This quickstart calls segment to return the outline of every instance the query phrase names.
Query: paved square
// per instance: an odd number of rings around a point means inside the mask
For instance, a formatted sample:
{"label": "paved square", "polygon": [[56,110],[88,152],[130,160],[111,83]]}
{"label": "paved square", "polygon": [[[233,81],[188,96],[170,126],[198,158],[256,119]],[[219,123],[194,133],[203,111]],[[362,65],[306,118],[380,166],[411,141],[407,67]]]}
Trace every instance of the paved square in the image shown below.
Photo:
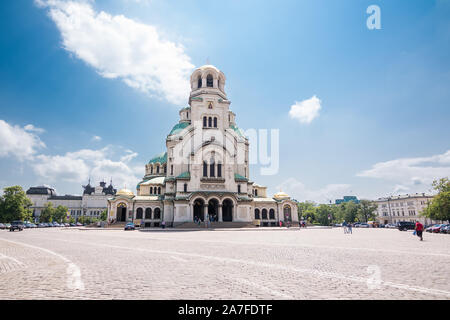
{"label": "paved square", "polygon": [[342,228],[326,229],[298,229],[196,230],[191,231],[157,230],[149,232],[113,230],[88,230],[56,228],[52,229],[29,229],[19,232],[0,231],[0,299],[446,299],[450,299],[450,235],[425,233],[423,243],[410,233],[389,229],[353,229],[353,235],[344,234]]}

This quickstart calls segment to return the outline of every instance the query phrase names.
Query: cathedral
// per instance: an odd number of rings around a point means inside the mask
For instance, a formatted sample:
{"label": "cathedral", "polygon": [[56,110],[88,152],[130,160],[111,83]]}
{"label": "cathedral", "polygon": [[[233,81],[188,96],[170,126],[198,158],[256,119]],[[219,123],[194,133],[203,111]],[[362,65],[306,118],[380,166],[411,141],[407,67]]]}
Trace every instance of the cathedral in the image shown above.
{"label": "cathedral", "polygon": [[293,225],[298,224],[297,204],[285,193],[280,191],[272,197],[266,196],[267,188],[251,181],[249,171],[249,143],[243,132],[236,124],[236,116],[230,109],[230,103],[225,92],[226,76],[213,65],[205,65],[195,70],[190,78],[191,91],[189,97],[188,107],[182,108],[179,112],[179,121],[171,130],[166,138],[166,151],[152,158],[145,167],[145,175],[136,188],[136,194],[126,189],[121,190],[108,200],[108,221],[131,222],[146,227],[159,227],[163,221],[168,226],[174,227],[209,220],[217,226],[223,225],[240,226],[252,224],[263,226],[278,226],[280,222]]}

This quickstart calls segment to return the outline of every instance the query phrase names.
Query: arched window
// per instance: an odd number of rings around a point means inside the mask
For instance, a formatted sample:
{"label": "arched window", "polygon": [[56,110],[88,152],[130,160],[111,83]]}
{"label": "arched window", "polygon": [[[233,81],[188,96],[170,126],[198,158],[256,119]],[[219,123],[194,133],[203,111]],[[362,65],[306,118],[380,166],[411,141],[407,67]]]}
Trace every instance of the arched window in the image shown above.
{"label": "arched window", "polygon": [[208,127],[212,127],[212,119],[210,116],[208,119]]}
{"label": "arched window", "polygon": [[259,190],[255,189],[255,196],[258,196],[258,191]]}
{"label": "arched window", "polygon": [[185,182],[184,187],[184,192],[187,192],[187,185]]}
{"label": "arched window", "polygon": [[161,212],[160,208],[155,208],[154,213],[154,219],[161,219]]}
{"label": "arched window", "polygon": [[203,163],[203,177],[207,177],[207,164],[205,160]]}
{"label": "arched window", "polygon": [[203,127],[207,127],[207,117],[205,117],[207,116],[203,117]]}
{"label": "arched window", "polygon": [[210,177],[215,177],[215,166],[214,159],[211,159],[210,162]]}
{"label": "arched window", "polygon": [[214,117],[214,127],[217,128],[217,119],[218,118]]}
{"label": "arched window", "polygon": [[173,175],[173,165],[171,165],[171,175]]}
{"label": "arched window", "polygon": [[275,219],[275,213],[274,209],[270,209],[269,212],[269,219]]}
{"label": "arched window", "polygon": [[150,187],[150,194],[153,194],[153,187]]}
{"label": "arched window", "polygon": [[161,192],[161,187],[158,187],[158,193],[160,196]]}
{"label": "arched window", "polygon": [[241,185],[238,185],[238,193],[241,193]]}
{"label": "arched window", "polygon": [[159,174],[160,170],[159,164],[156,168],[156,173]]}
{"label": "arched window", "polygon": [[200,76],[199,76],[197,84],[197,87],[200,88],[202,87],[202,80]]}
{"label": "arched window", "polygon": [[211,74],[210,73],[207,77],[207,87],[213,87],[213,78]]}
{"label": "arched window", "polygon": [[259,209],[255,209],[255,219],[260,219],[260,210]]}
{"label": "arched window", "polygon": [[153,174],[153,166],[151,164],[151,174]]}
{"label": "arched window", "polygon": [[136,219],[142,219],[143,215],[143,210],[142,208],[138,208],[136,212]]}
{"label": "arched window", "polygon": [[263,209],[262,212],[262,219],[267,219],[267,209]]}
{"label": "arched window", "polygon": [[223,164],[219,163],[217,165],[217,177],[220,177],[218,178],[222,177],[222,165]]}
{"label": "arched window", "polygon": [[164,170],[164,173],[167,173],[167,166],[165,165],[163,166]]}
{"label": "arched window", "polygon": [[145,219],[151,219],[152,211],[152,209],[150,208],[146,208],[145,211]]}

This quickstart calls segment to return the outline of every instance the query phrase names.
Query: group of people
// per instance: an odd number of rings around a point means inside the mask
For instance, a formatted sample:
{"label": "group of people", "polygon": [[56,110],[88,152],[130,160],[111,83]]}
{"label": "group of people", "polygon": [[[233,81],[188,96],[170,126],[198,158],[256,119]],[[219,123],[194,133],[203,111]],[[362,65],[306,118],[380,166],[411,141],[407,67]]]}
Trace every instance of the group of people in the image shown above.
{"label": "group of people", "polygon": [[[204,219],[205,225],[205,226],[209,228],[210,227],[212,222],[217,221],[218,221],[217,215],[213,215],[207,214],[205,220]],[[194,217],[194,222],[200,226],[203,221],[202,219],[201,219],[197,216]]]}
{"label": "group of people", "polygon": [[345,220],[342,224],[342,225],[344,229],[344,234],[348,234],[348,233],[352,234],[352,227],[353,227],[352,223],[347,223]]}

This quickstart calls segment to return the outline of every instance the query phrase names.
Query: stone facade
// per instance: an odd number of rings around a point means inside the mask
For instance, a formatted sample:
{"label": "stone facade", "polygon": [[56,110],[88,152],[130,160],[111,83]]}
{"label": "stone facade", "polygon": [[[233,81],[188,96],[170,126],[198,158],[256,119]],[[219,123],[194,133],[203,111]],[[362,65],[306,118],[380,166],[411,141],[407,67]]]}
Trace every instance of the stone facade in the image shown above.
{"label": "stone facade", "polygon": [[428,203],[432,200],[433,196],[422,193],[401,195],[384,198],[380,198],[374,201],[378,205],[377,214],[377,220],[383,224],[393,223],[394,224],[401,221],[420,221],[424,224],[437,223],[439,222],[420,216],[421,212],[427,207]]}
{"label": "stone facade", "polygon": [[108,200],[109,219],[117,221],[130,221],[147,226],[157,226],[164,220],[166,224],[175,226],[182,223],[208,219],[220,222],[251,222],[261,219],[261,225],[277,225],[280,221],[298,223],[297,204],[287,195],[281,192],[269,199],[265,193],[266,188],[250,182],[249,165],[249,143],[242,130],[237,127],[234,113],[230,109],[230,103],[225,92],[225,75],[214,66],[206,65],[195,70],[191,76],[191,92],[189,98],[189,106],[179,111],[180,120],[172,129],[166,139],[166,151],[151,159],[145,167],[145,175],[138,185],[136,195],[128,189],[121,190],[113,197]]}
{"label": "stone facade", "polygon": [[74,217],[77,222],[78,217],[85,216],[99,219],[102,212],[107,209],[107,198],[112,196],[116,193],[116,189],[113,188],[112,183],[107,187],[105,183],[101,182],[99,186],[95,187],[91,187],[90,184],[83,186],[84,191],[82,196],[72,195],[68,195],[58,196],[53,188],[46,186],[31,187],[26,191],[27,196],[32,202],[31,210],[33,211],[33,219],[37,222],[43,209],[48,202],[52,202],[53,208],[61,205],[67,207],[71,217]]}

